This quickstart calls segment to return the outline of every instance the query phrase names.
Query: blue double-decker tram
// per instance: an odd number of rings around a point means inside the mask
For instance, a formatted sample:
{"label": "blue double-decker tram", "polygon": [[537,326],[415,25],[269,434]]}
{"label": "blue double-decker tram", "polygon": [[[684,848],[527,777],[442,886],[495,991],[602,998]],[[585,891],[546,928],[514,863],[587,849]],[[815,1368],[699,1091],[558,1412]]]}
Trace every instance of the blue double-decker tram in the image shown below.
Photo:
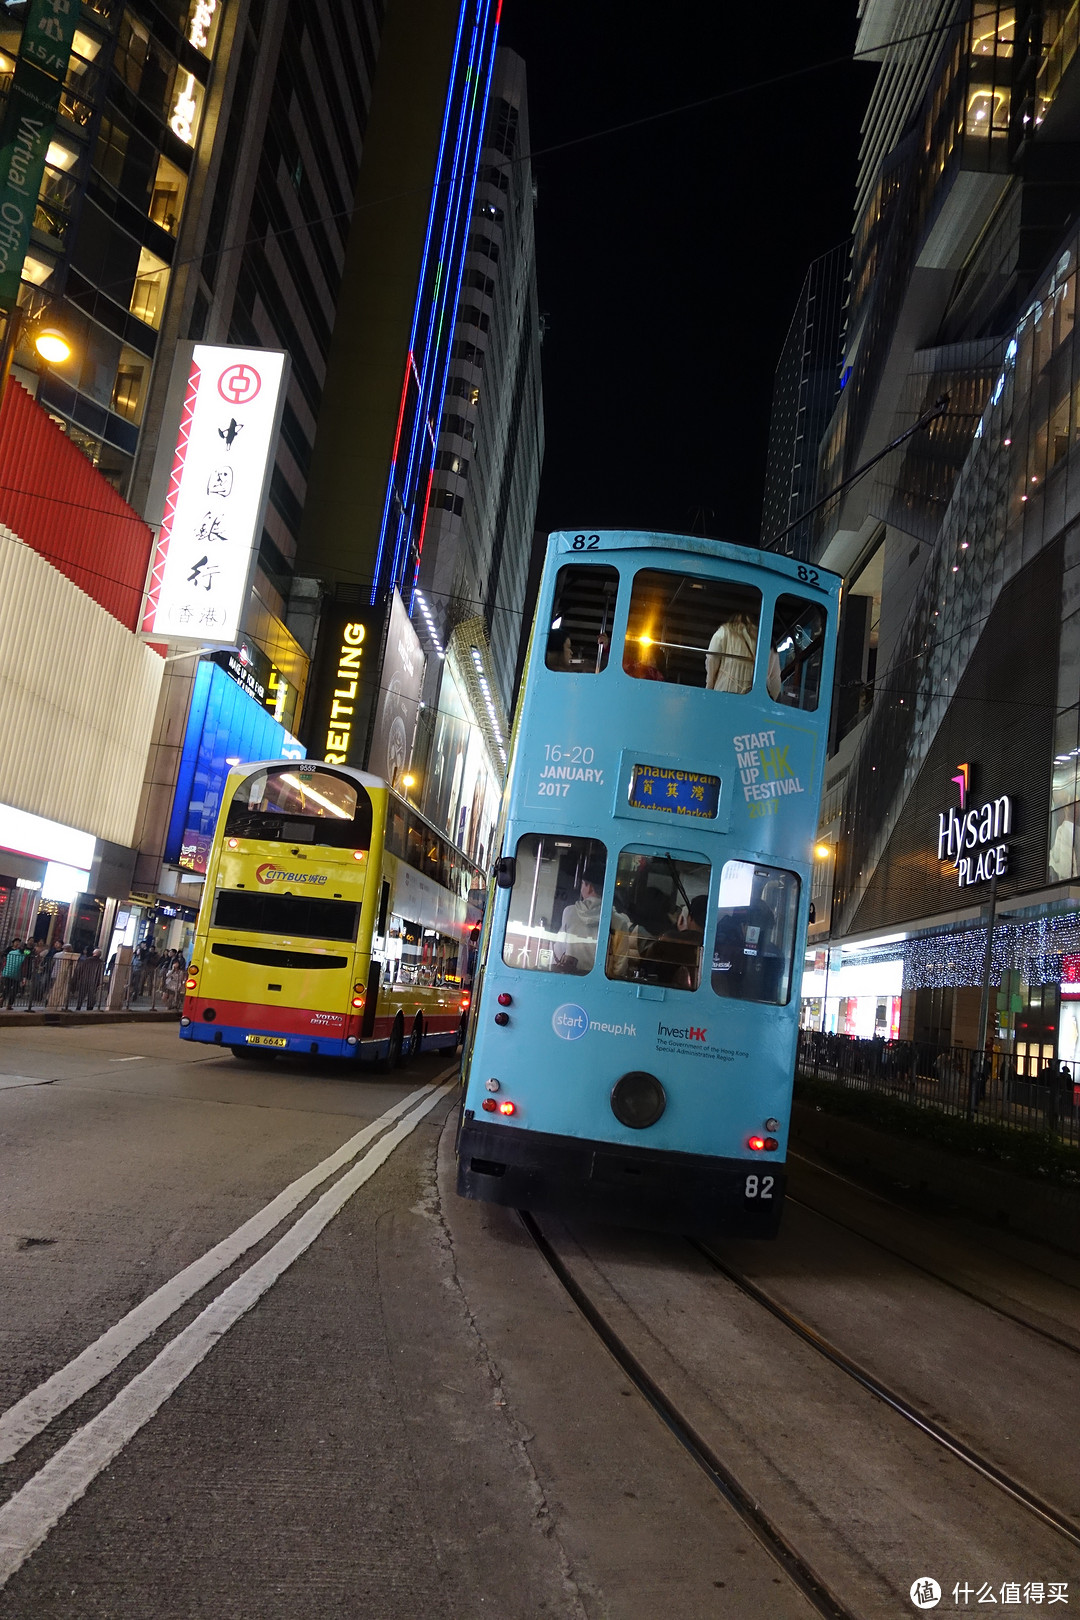
{"label": "blue double-decker tram", "polygon": [[590,1213],[617,1222],[668,1229],[774,1236],[781,1211],[812,853],[825,759],[840,588],[838,576],[784,557],[693,537],[619,531],[551,535],[512,742],[496,869],[464,1072],[458,1190],[466,1196],[522,1208]]}

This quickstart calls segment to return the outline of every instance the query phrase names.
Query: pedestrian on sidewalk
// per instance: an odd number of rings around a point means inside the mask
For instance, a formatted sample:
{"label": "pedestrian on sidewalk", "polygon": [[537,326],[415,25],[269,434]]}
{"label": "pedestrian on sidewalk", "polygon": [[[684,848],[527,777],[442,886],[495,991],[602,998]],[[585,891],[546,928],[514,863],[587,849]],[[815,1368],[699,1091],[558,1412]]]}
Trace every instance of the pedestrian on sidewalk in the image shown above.
{"label": "pedestrian on sidewalk", "polygon": [[85,951],[75,964],[72,973],[72,988],[76,997],[75,1010],[82,1011],[85,1002],[86,1010],[96,1010],[100,993],[103,975],[100,951],[96,949],[92,951]]}
{"label": "pedestrian on sidewalk", "polygon": [[25,974],[26,959],[23,948],[23,942],[17,938],[12,940],[6,954],[0,979],[2,979],[2,994],[6,998],[5,1004],[8,1011],[12,1008]]}

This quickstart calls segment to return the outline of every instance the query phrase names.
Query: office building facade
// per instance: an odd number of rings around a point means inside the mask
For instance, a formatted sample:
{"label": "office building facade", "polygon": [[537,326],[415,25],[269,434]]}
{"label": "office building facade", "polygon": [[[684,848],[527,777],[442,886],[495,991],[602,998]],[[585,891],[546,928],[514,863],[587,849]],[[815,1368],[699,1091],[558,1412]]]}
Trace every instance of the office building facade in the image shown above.
{"label": "office building facade", "polygon": [[812,555],[847,581],[833,754],[827,770],[822,832],[835,854],[818,872],[816,953],[804,983],[808,1022],[858,1035],[894,1035],[971,1046],[979,1039],[979,1009],[989,910],[994,906],[989,1033],[1026,1074],[1051,1055],[1075,1059],[1080,1039],[1074,989],[1080,976],[1078,656],[1080,620],[1076,613],[1080,357],[1075,331],[1080,189],[1073,156],[1078,135],[1076,35],[1067,6],[945,5],[931,34],[923,6],[864,6],[859,48],[876,51],[882,64],[864,134],[843,366],[845,385],[821,443],[820,488],[833,488],[947,394],[949,409],[825,511]]}

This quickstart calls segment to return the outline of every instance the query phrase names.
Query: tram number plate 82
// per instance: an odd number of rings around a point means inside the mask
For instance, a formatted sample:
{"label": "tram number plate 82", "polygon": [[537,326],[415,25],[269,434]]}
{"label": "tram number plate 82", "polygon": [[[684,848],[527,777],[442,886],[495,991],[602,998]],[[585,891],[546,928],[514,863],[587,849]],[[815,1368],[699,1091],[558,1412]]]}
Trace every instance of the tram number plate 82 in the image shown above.
{"label": "tram number plate 82", "polygon": [[771,1199],[774,1182],[774,1177],[770,1175],[760,1176],[753,1174],[746,1176],[744,1191],[744,1197],[753,1198]]}

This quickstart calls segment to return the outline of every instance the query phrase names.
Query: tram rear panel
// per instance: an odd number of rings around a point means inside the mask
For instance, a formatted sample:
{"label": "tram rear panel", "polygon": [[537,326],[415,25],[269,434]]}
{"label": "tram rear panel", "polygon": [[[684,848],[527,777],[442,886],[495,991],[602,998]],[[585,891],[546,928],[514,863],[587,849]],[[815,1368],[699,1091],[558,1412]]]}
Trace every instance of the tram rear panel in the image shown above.
{"label": "tram rear panel", "polygon": [[649,1228],[774,1236],[782,1206],[812,858],[823,776],[840,582],[836,576],[786,558],[690,537],[614,531],[551,536],[515,725],[464,1075],[458,1185],[461,1195],[523,1208],[578,1213]]}

